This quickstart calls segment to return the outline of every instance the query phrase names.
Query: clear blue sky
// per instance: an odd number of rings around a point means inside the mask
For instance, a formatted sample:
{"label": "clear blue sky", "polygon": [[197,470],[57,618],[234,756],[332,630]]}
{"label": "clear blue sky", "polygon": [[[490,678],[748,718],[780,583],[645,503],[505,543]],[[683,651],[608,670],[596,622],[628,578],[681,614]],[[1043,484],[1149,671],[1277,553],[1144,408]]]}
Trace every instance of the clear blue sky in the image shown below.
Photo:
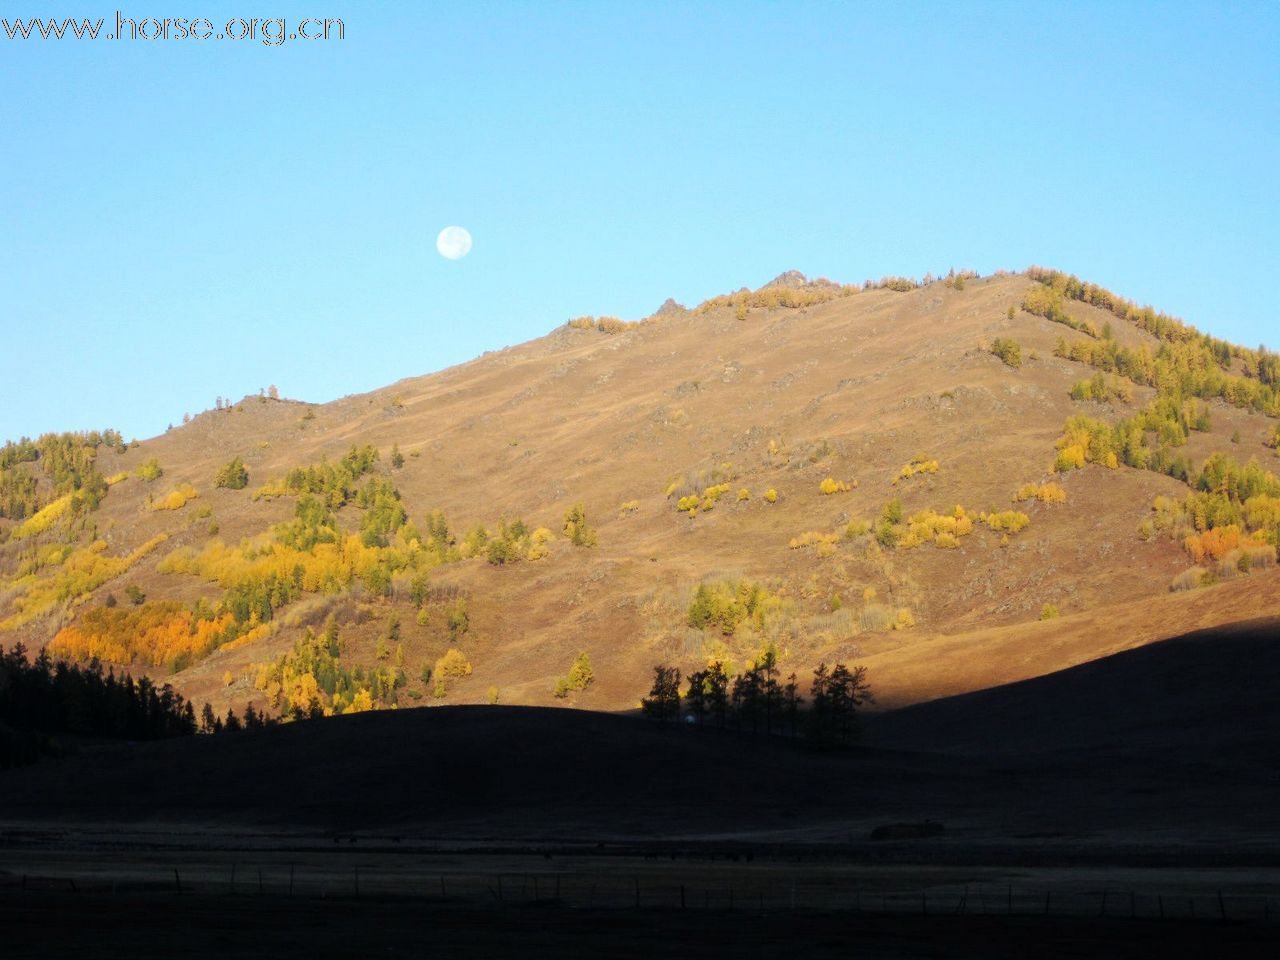
{"label": "clear blue sky", "polygon": [[[0,439],[47,430],[111,426],[142,439],[194,412],[273,383],[287,396],[322,401],[420,374],[541,334],[579,313],[648,314],[669,295],[689,304],[793,268],[846,281],[967,266],[985,272],[1037,263],[1066,269],[1236,341],[1280,347],[1273,286],[1280,256],[1280,8],[1275,4],[556,3],[120,0],[126,17],[343,18],[343,42],[0,40],[0,166],[5,186],[0,227],[0,306],[4,359],[0,391]],[[0,17],[116,17],[110,4],[0,0]],[[436,232],[454,222],[472,230],[476,245],[466,260],[446,262],[433,250]]]}

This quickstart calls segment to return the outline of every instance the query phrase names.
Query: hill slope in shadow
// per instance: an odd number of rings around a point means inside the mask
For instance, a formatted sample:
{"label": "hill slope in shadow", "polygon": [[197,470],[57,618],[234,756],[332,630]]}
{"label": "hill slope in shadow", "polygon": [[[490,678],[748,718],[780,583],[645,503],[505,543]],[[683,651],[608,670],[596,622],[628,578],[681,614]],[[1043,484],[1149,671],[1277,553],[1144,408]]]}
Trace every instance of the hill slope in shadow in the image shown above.
{"label": "hill slope in shadow", "polygon": [[1273,694],[1280,676],[1280,636],[1274,619],[1188,635],[1032,680],[869,718],[866,745],[841,757],[812,754],[791,741],[709,729],[659,728],[631,717],[537,708],[449,707],[381,712],[287,725],[251,734],[106,748],[0,776],[3,818],[10,821],[117,822],[174,828],[247,826],[309,831],[401,830],[434,840],[570,838],[747,837],[826,841],[862,838],[879,822],[934,818],[948,823],[948,842],[1002,843],[1049,834],[1098,842],[1202,843],[1214,838],[1258,846],[1280,837],[1280,815],[1273,801],[1280,787],[1280,706]]}

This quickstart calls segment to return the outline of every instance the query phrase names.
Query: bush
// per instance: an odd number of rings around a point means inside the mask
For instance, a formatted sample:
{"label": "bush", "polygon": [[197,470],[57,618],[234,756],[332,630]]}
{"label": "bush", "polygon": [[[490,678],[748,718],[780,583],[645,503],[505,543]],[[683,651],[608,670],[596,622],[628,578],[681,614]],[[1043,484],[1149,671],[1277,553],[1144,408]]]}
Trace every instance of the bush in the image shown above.
{"label": "bush", "polygon": [[1060,614],[1059,608],[1052,603],[1046,602],[1042,608],[1039,619],[1042,621],[1058,618]]}
{"label": "bush", "polygon": [[820,551],[823,546],[833,546],[839,542],[841,535],[834,533],[822,533],[814,531],[810,531],[793,538],[788,542],[788,547],[793,550],[816,546]]}
{"label": "bush", "polygon": [[140,465],[134,473],[137,477],[147,482],[151,482],[161,477],[164,472],[157,459],[152,457]]}
{"label": "bush", "polygon": [[1175,576],[1171,582],[1169,588],[1171,592],[1178,592],[1196,589],[1210,584],[1212,580],[1210,572],[1199,567],[1192,567]]}
{"label": "bush", "polygon": [[765,492],[764,497],[765,501],[771,504],[776,503],[778,496],[776,489],[770,488]]}
{"label": "bush", "polygon": [[1030,524],[1030,518],[1024,513],[1016,511],[1005,511],[980,515],[980,519],[988,525],[993,531],[1014,534],[1021,531]]}
{"label": "bush", "polygon": [[848,492],[851,488],[846,482],[838,481],[829,476],[820,482],[820,492],[824,495],[831,495],[840,492]]}
{"label": "bush", "polygon": [[184,483],[170,492],[164,497],[152,502],[151,510],[177,510],[182,508],[190,501],[198,497],[198,492],[190,483]]}
{"label": "bush", "polygon": [[221,468],[215,476],[214,481],[216,487],[237,490],[245,488],[249,482],[249,474],[241,458],[236,457]]}
{"label": "bush", "polygon": [[1023,502],[1029,500],[1034,500],[1046,503],[1059,503],[1066,502],[1067,496],[1065,490],[1056,483],[1049,482],[1042,484],[1029,483],[1021,486],[1013,498],[1014,502]]}
{"label": "bush", "polygon": [[1022,356],[1020,344],[1015,340],[1003,338],[997,338],[991,343],[990,352],[1011,368],[1018,369],[1022,364]]}
{"label": "bush", "polygon": [[939,462],[935,459],[930,459],[922,455],[917,455],[908,464],[904,465],[894,482],[921,474],[933,474],[939,472]]}
{"label": "bush", "polygon": [[456,648],[451,647],[435,662],[431,675],[434,681],[433,695],[438,698],[447,696],[449,681],[466,677],[472,673],[472,666],[469,660]]}

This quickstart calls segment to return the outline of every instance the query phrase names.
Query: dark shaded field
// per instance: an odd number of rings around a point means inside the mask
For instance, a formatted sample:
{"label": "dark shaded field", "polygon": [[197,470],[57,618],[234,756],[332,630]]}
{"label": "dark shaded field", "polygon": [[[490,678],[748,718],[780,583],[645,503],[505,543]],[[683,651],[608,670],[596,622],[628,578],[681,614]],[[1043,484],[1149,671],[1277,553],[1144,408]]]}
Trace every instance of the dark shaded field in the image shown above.
{"label": "dark shaded field", "polygon": [[283,958],[345,957],[552,958],[568,956],[644,959],[667,955],[772,959],[799,948],[807,958],[1025,958],[1115,957],[1136,958],[1273,957],[1277,943],[1273,929],[1259,924],[1200,921],[1146,921],[1129,919],[941,916],[929,917],[749,910],[677,911],[565,910],[552,905],[480,909],[399,901],[237,899],[192,896],[91,898],[55,893],[0,895],[0,929],[5,935],[6,958],[87,957],[121,960],[143,957],[264,957]]}
{"label": "dark shaded field", "polygon": [[[1273,955],[1280,914],[1280,639],[1275,620],[1183,636],[1038,679],[868,718],[865,744],[844,756],[815,754],[794,741],[712,729],[660,728],[634,718],[555,709],[456,707],[365,714],[223,737],[99,747],[0,776],[0,917],[15,955],[39,955],[40,936],[59,937],[59,956],[161,956],[189,930],[200,930],[202,955],[342,955],[359,936],[378,955],[490,956],[518,942],[521,956],[650,956],[679,942],[708,955],[770,956],[795,941],[811,956],[844,956],[858,942],[873,956],[926,956],[939,938],[953,956],[1149,956],[1153,942],[1164,956]],[[159,907],[146,952],[112,946],[152,905]],[[941,823],[929,837],[870,840],[878,825]]]}

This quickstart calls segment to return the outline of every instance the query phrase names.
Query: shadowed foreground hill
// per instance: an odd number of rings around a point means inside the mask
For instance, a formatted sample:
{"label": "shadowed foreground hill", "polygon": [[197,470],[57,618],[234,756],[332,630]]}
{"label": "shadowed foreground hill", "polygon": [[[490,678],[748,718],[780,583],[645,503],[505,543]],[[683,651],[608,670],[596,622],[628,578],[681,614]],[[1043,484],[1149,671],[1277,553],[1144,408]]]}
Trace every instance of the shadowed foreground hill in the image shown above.
{"label": "shadowed foreground hill", "polygon": [[787,741],[712,730],[661,728],[627,717],[538,708],[456,707],[379,712],[271,728],[257,733],[101,749],[0,776],[0,799],[6,820],[110,821],[169,825],[363,831],[391,828],[429,841],[680,836],[837,840],[860,838],[879,822],[936,818],[948,824],[945,843],[1016,844],[1044,835],[1101,844],[1197,844],[1213,837],[1259,853],[1280,836],[1280,816],[1273,802],[1280,785],[1280,706],[1273,694],[1280,679],[1280,646],[1275,619],[1184,636],[1027,682],[919,706],[868,720],[868,745],[843,757],[814,755]]}
{"label": "shadowed foreground hill", "polygon": [[1044,676],[902,709],[872,719],[870,738],[877,746],[985,756],[1070,752],[1135,756],[1151,762],[1168,750],[1176,757],[1204,757],[1268,766],[1280,789],[1280,620],[1270,618],[1193,632]]}

